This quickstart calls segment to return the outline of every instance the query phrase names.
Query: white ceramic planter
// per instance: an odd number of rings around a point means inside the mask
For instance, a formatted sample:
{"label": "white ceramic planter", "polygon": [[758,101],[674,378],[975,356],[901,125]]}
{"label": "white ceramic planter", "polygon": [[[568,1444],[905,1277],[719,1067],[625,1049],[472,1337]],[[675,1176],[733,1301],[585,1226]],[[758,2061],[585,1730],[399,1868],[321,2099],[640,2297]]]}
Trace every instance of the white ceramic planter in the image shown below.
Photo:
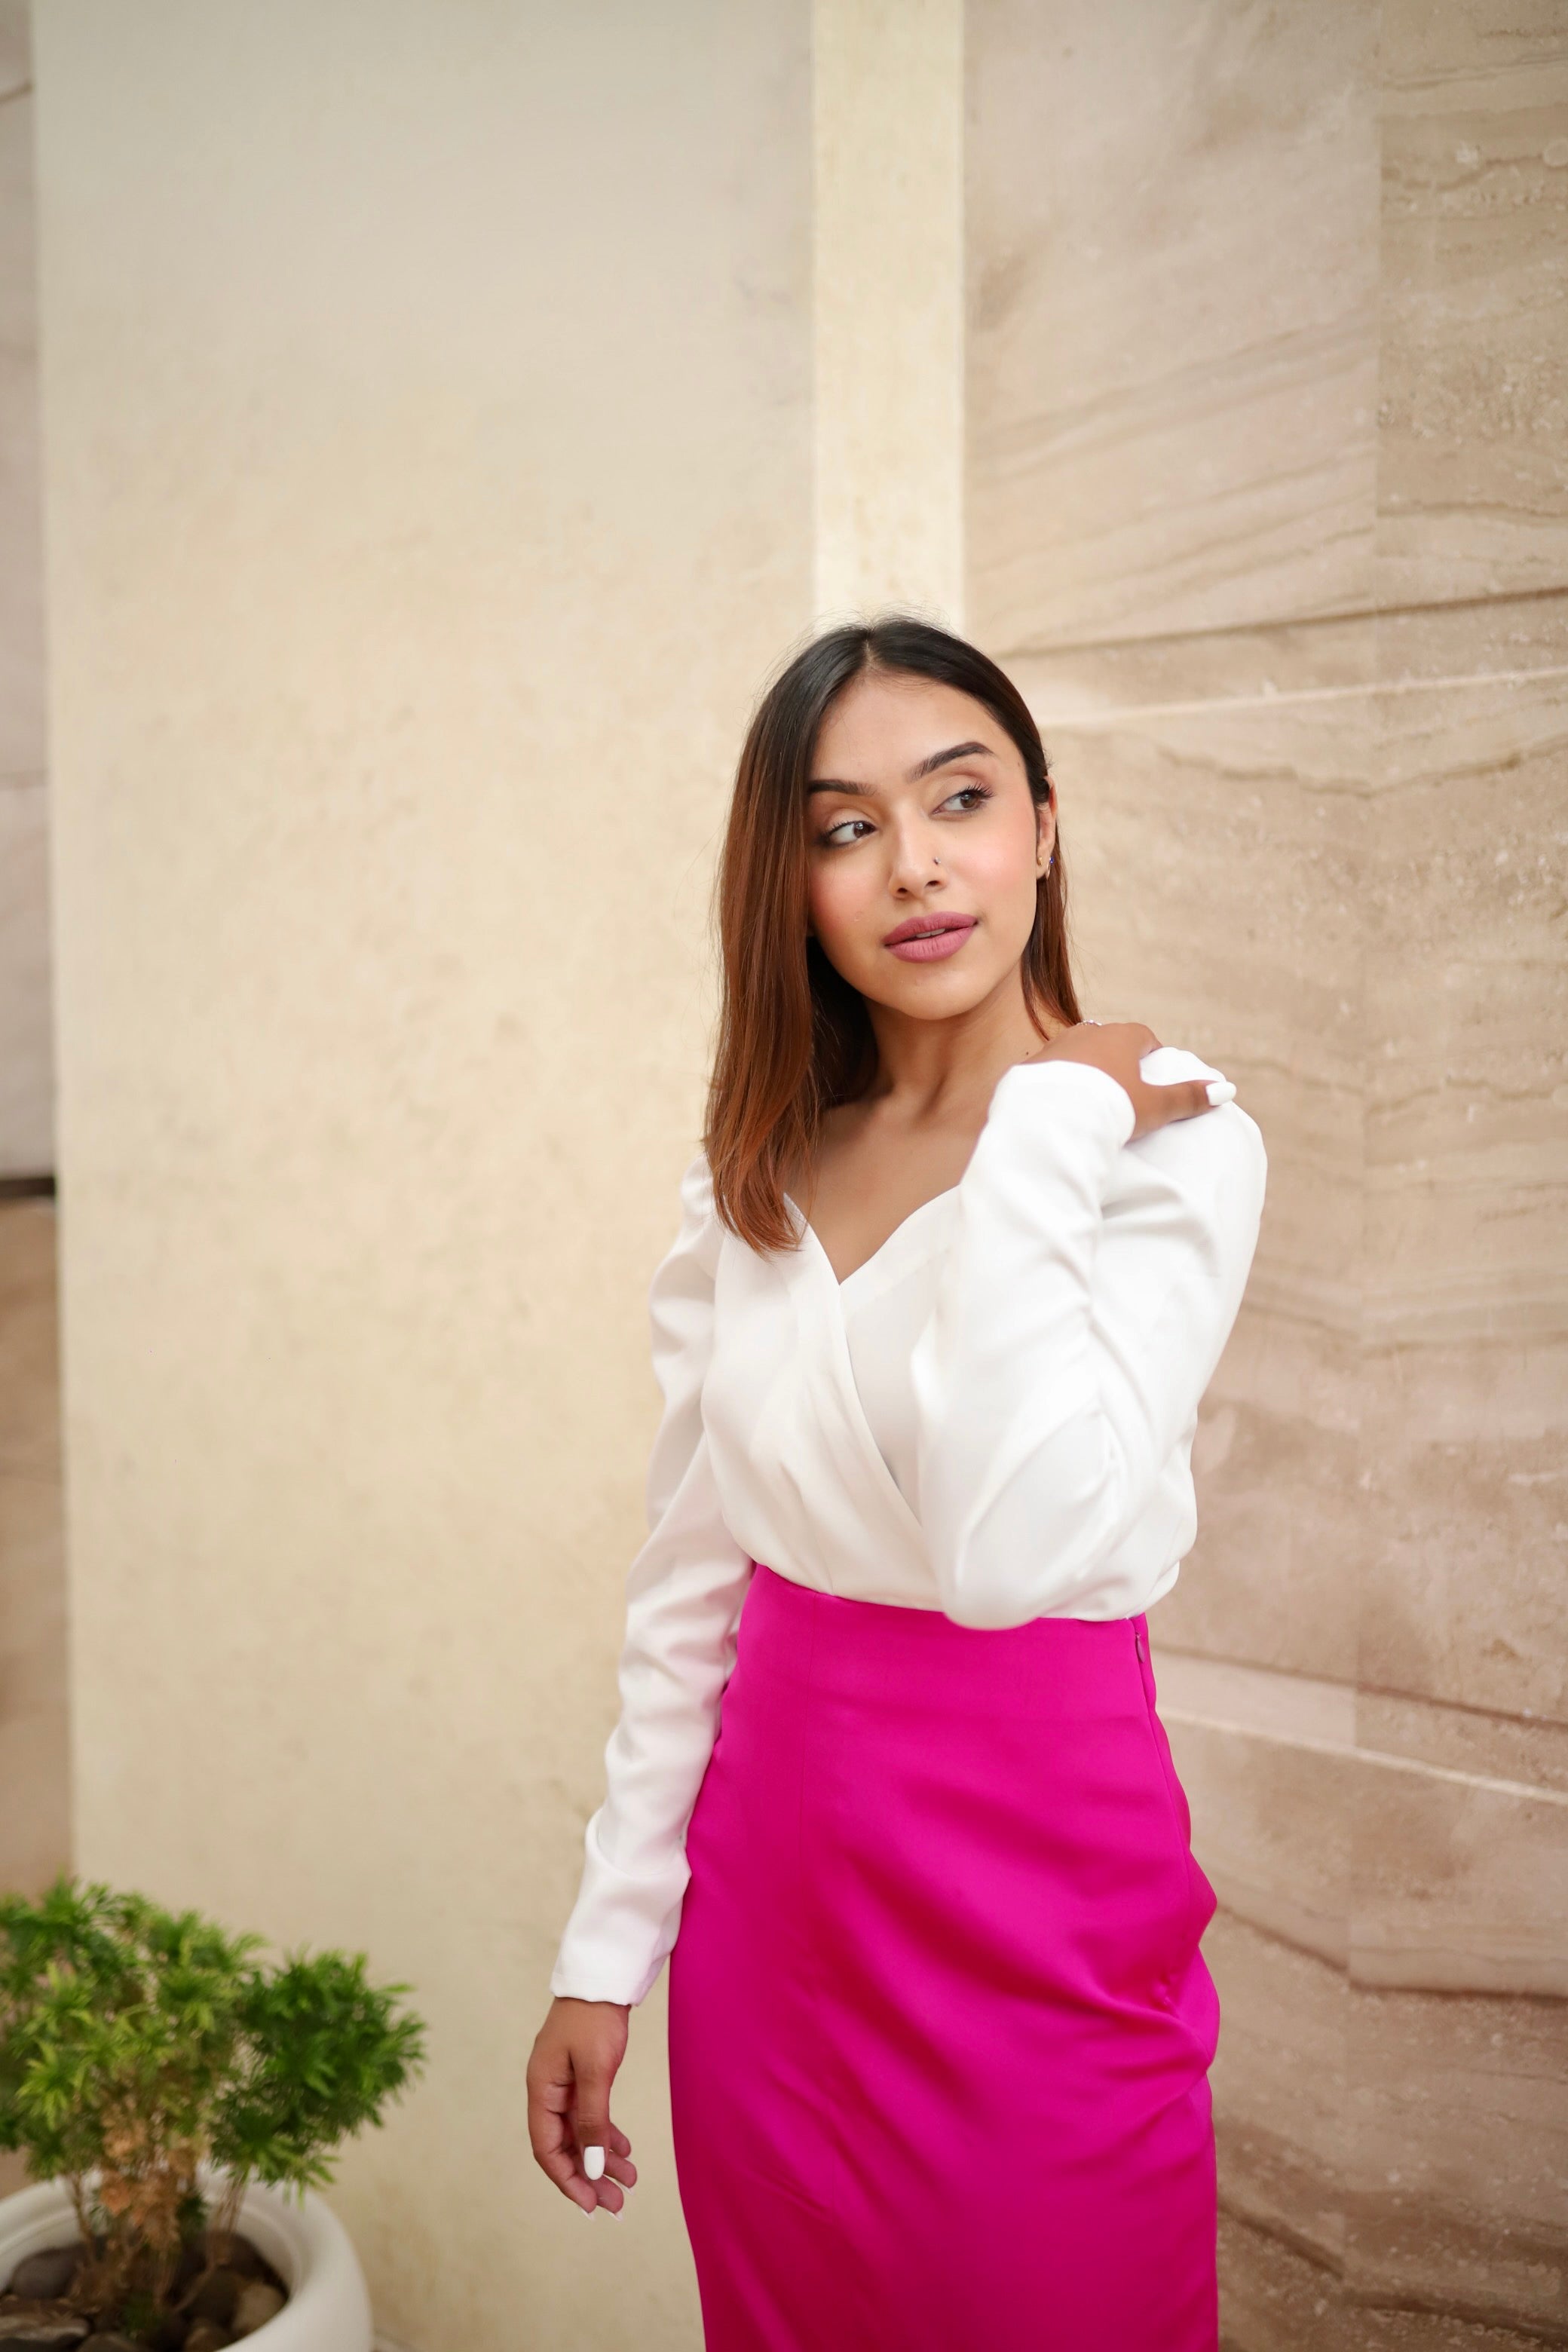
{"label": "white ceramic planter", "polygon": [[[322,2198],[308,2189],[303,2200],[253,2182],[243,2198],[236,2225],[276,2269],[289,2289],[289,2300],[276,2317],[241,2341],[268,2352],[373,2352],[373,2321],[365,2281],[350,2238]],[[55,2181],[34,2185],[0,2200],[0,2288],[7,2283],[17,2263],[28,2254],[75,2239],[79,2229],[65,2183]],[[200,2176],[203,2192],[215,2206],[222,2178],[205,2167]]]}

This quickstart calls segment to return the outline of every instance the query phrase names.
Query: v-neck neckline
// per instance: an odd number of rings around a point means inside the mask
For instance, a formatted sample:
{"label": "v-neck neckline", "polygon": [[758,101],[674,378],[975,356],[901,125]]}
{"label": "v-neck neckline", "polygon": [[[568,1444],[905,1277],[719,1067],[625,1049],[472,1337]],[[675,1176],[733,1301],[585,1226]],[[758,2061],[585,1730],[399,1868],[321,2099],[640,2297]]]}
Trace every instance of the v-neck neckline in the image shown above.
{"label": "v-neck neckline", "polygon": [[841,1300],[850,1286],[881,1260],[895,1243],[930,1210],[951,1199],[960,1187],[956,1184],[927,1198],[897,1224],[879,1246],[842,1278],[837,1277],[823,1242],[797,1202],[786,1192],[783,1195],[800,1221],[804,1236],[809,1239],[837,1294]]}
{"label": "v-neck neckline", "polygon": [[791,1195],[783,1196],[799,1228],[802,1249],[791,1255],[791,1265],[784,1276],[813,1321],[831,1366],[831,1384],[856,1454],[892,1516],[889,1531],[896,1525],[900,1537],[923,1551],[924,1535],[913,1504],[902,1491],[877,1442],[856,1381],[849,1336],[847,1286],[874,1264],[880,1264],[892,1244],[939,1203],[951,1200],[960,1188],[955,1185],[921,1203],[841,1285],[818,1235]]}

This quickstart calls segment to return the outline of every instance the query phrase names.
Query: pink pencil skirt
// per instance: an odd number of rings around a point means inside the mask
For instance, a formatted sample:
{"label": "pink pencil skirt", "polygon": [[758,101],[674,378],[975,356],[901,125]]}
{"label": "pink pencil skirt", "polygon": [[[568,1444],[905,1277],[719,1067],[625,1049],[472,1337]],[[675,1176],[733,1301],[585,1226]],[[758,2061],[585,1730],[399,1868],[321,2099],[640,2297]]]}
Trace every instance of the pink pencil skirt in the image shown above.
{"label": "pink pencil skirt", "polygon": [[1189,1811],[1159,1717],[1144,1616],[1096,1622],[1051,1615],[1001,1631],[962,1627],[941,1612],[822,1595],[758,1565],[742,1607],[736,1662],[686,1842],[691,1873],[668,1972],[669,2062],[678,2182],[698,2273],[707,2352],[1215,2352],[1218,2343],[1215,2149],[1208,2071],[1218,2042],[1219,2003],[1199,1946],[1216,1896],[1191,1852]]}

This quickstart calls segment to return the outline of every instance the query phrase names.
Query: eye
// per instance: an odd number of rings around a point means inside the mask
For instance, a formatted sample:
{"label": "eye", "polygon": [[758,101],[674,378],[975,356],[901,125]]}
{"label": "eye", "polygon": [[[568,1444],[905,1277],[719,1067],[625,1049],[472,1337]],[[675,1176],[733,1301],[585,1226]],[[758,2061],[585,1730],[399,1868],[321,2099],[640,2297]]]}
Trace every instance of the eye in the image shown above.
{"label": "eye", "polygon": [[968,795],[974,795],[982,803],[992,797],[992,787],[979,783],[973,783],[960,789],[941,804],[944,806],[949,805],[950,801],[962,799]]}
{"label": "eye", "polygon": [[835,838],[849,825],[865,824],[868,821],[852,818],[840,821],[817,837],[823,845],[840,845]]}

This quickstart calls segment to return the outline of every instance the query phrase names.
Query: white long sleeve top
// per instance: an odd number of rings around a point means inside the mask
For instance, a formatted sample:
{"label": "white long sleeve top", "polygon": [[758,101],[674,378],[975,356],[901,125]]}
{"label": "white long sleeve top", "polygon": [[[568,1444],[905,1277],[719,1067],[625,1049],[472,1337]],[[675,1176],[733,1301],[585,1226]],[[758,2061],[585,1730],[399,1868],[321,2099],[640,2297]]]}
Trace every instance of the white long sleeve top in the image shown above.
{"label": "white long sleeve top", "polygon": [[[1236,1099],[1130,1140],[1136,1115],[1126,1089],[1097,1066],[1054,1059],[1005,1070],[961,1182],[921,1206],[843,1284],[795,1202],[796,1247],[762,1255],[721,1225],[702,1152],[680,1180],[681,1224],[648,1289],[653,1364],[665,1402],[646,1478],[647,1537],[628,1570],[618,1718],[605,1749],[605,1796],[585,1826],[583,1878],[550,1978],[553,1993],[639,2004],[675,1943],[688,1874],[684,1836],[715,1738],[742,1602],[757,1561],[804,1585],[868,1601],[938,1609],[970,1627],[1009,1627],[1040,1615],[1121,1618],[1146,1610],[1171,1588],[1197,1528],[1190,1456],[1200,1402],[1233,1326],[1256,1250],[1268,1160],[1259,1128]],[[1188,1050],[1162,1045],[1140,1063],[1151,1083],[1221,1075]]]}

